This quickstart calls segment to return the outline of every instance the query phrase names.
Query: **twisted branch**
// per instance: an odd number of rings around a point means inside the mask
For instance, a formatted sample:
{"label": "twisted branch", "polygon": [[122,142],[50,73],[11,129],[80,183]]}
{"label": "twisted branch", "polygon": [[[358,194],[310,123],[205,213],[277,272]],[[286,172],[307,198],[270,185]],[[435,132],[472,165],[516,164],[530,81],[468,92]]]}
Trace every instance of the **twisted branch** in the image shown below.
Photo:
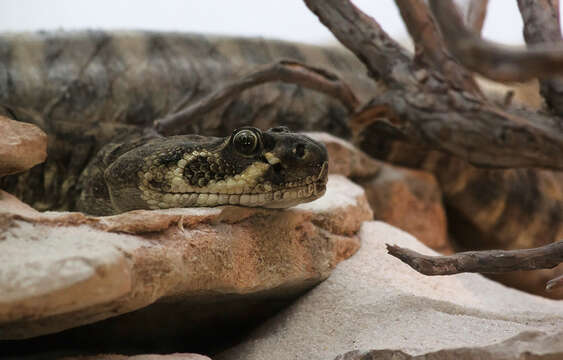
{"label": "twisted branch", "polygon": [[210,94],[194,104],[182,110],[163,118],[154,121],[154,126],[160,134],[168,135],[174,132],[178,127],[182,128],[218,107],[239,94],[246,89],[269,82],[278,81],[295,84],[330,95],[340,101],[350,112],[354,112],[359,105],[359,102],[352,90],[336,75],[325,70],[288,60],[283,60],[265,67],[227,85]]}
{"label": "twisted branch", "polygon": [[447,53],[447,49],[441,36],[434,22],[432,15],[423,0],[395,0],[404,22],[407,26],[409,33],[415,44],[415,53],[417,62],[429,64],[437,70],[455,86],[465,89],[474,93],[481,93],[471,74],[462,67]]}
{"label": "twisted branch", "polygon": [[[374,19],[364,14],[347,0],[305,0],[306,4],[346,47],[353,51],[369,70],[372,76],[381,78],[390,88],[351,118],[351,127],[364,137],[370,137],[370,131],[380,131],[382,126],[397,138],[449,153],[477,165],[501,167],[543,167],[563,169],[563,158],[556,155],[563,153],[563,129],[558,121],[549,116],[527,111],[507,111],[494,106],[464,87],[460,87],[445,79],[439,72],[417,68],[402,48],[387,35]],[[400,2],[407,9],[408,4]]]}
{"label": "twisted branch", "polygon": [[451,0],[429,0],[430,6],[443,35],[449,51],[467,68],[493,80],[502,81],[524,81],[539,77],[545,77],[557,74],[563,74],[563,50],[539,46],[522,50],[500,45],[482,39],[464,27],[460,16]]}
{"label": "twisted branch", "polygon": [[[428,256],[409,249],[387,244],[388,253],[404,262],[418,272],[427,275],[448,275],[466,272],[481,273],[499,273],[520,270],[531,270],[553,268],[563,262],[563,240],[537,248],[516,250],[469,251],[447,256]],[[546,286],[547,291],[553,289],[563,281],[563,277],[559,277],[550,281]]]}

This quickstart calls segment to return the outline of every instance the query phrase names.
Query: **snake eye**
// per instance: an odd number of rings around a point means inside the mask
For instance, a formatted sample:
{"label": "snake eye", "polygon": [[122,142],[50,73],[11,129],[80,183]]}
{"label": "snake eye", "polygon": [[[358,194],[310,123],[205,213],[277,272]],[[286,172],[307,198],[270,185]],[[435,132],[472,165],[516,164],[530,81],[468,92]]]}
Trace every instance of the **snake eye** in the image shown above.
{"label": "snake eye", "polygon": [[236,133],[233,138],[233,143],[236,150],[240,153],[244,155],[252,155],[258,147],[258,137],[252,130],[245,129]]}

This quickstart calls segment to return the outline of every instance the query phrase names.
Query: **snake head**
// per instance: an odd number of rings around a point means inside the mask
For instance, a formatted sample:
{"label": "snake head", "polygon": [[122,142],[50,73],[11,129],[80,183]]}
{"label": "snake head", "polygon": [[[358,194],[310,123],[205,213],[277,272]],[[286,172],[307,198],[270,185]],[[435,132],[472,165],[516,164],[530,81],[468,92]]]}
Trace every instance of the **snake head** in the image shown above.
{"label": "snake head", "polygon": [[157,209],[179,207],[234,205],[271,208],[284,208],[319,198],[325,193],[328,171],[328,156],[325,146],[304,135],[290,132],[286,127],[277,127],[265,131],[252,127],[244,127],[235,130],[229,137],[221,138],[188,135],[154,139],[146,143],[128,149],[124,153],[113,156],[102,173],[113,214],[134,209]]}

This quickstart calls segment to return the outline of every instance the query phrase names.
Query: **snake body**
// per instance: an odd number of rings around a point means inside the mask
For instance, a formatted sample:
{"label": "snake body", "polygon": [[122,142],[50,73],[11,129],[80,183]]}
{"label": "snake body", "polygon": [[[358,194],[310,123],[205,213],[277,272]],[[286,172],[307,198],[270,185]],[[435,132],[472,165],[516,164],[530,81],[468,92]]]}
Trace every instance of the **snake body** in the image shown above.
{"label": "snake body", "polygon": [[[89,181],[99,185],[94,188],[102,191],[108,186],[99,180],[108,162],[103,163],[104,156],[111,159],[113,146],[121,152],[145,136],[153,121],[194,102],[225,84],[253,71],[260,66],[288,58],[335,72],[348,84],[363,102],[385,91],[387,86],[368,77],[362,64],[351,54],[341,49],[268,40],[181,34],[141,32],[99,32],[67,32],[0,35],[0,114],[36,124],[49,134],[48,160],[21,175],[0,178],[0,188],[8,190],[39,210],[76,210],[93,191],[82,192]],[[388,139],[373,132],[357,144],[373,157],[433,172],[440,183],[448,216],[450,233],[466,248],[515,248],[537,246],[563,238],[563,176],[560,172],[535,169],[479,169],[459,159]],[[295,131],[325,131],[347,139],[351,138],[347,109],[334,99],[292,84],[270,83],[246,91],[223,106],[178,128],[176,134],[203,134],[219,138],[249,124],[265,130],[283,124]],[[108,212],[108,194],[98,196],[100,213]],[[146,194],[147,201],[167,203],[173,195],[155,199]],[[142,141],[165,142],[151,138]],[[140,180],[139,169],[133,180]]]}

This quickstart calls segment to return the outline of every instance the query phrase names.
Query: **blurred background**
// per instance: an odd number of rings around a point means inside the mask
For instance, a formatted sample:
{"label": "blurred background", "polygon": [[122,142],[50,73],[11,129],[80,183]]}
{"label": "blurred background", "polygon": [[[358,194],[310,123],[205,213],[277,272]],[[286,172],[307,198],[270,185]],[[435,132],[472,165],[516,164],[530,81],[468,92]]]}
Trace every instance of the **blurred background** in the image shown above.
{"label": "blurred background", "polygon": [[[235,1],[219,0],[193,1],[179,0],[163,0],[158,2],[147,0],[109,0],[87,1],[65,0],[0,0],[0,31],[18,31],[92,29],[133,29],[192,32],[252,36],[258,36],[321,44],[335,42],[334,38],[305,6],[302,0],[269,1],[261,0],[239,0]],[[516,1],[490,0],[488,12],[483,31],[484,37],[507,44],[523,44],[522,31],[522,23],[517,7]],[[406,43],[410,41],[393,0],[354,0],[355,4],[376,19],[396,40]],[[464,0],[456,1],[463,6]]]}

